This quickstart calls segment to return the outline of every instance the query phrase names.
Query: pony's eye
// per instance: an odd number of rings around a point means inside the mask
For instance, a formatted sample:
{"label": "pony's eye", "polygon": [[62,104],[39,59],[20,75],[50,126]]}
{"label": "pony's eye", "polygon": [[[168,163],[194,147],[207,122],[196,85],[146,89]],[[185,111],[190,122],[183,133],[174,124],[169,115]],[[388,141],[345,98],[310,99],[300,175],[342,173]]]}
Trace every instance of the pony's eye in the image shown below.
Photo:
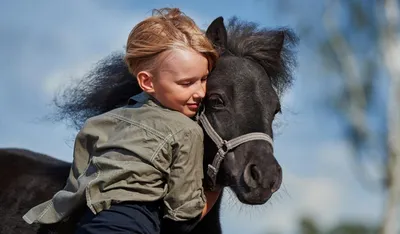
{"label": "pony's eye", "polygon": [[208,98],[208,102],[207,102],[209,106],[216,109],[221,108],[223,108],[225,104],[222,98],[218,95],[212,95]]}

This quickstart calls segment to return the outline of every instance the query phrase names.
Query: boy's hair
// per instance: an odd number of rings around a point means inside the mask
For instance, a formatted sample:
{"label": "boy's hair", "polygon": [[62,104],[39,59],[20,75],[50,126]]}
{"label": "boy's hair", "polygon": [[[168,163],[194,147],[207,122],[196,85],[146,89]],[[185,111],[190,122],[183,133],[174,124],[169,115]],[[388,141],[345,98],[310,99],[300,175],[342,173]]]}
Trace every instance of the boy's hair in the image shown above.
{"label": "boy's hair", "polygon": [[131,73],[136,76],[138,72],[145,70],[152,71],[160,61],[159,55],[164,52],[173,49],[186,49],[193,50],[203,55],[208,61],[209,72],[215,63],[218,55],[212,44],[206,36],[194,22],[191,18],[187,16],[177,8],[164,8],[153,10],[152,16],[137,24],[130,33],[127,41],[125,61]]}

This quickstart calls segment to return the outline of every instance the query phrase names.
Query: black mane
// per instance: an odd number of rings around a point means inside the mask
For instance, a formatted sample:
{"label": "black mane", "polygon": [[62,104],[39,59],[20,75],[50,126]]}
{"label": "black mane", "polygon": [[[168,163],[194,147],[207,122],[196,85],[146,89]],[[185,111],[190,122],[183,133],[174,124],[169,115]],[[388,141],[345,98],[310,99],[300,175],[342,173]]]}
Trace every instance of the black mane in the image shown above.
{"label": "black mane", "polygon": [[56,95],[53,101],[56,107],[56,113],[50,118],[55,121],[60,121],[64,120],[73,127],[79,130],[87,119],[126,104],[129,98],[141,92],[136,80],[129,72],[124,60],[124,56],[123,52],[115,52],[99,61],[92,70],[77,82],[72,84]]}
{"label": "black mane", "polygon": [[[50,118],[55,121],[65,121],[74,128],[80,129],[86,120],[91,117],[108,111],[120,106],[125,105],[130,97],[141,92],[134,77],[129,72],[123,58],[124,52],[114,52],[98,62],[94,68],[79,81],[70,85],[61,92],[54,99],[54,103],[56,107],[56,113]],[[235,16],[229,20],[227,25],[228,37],[228,50],[236,56],[243,57],[253,60],[260,64],[265,70],[271,79],[274,87],[279,95],[283,93],[286,88],[290,86],[293,80],[292,73],[292,69],[295,65],[294,53],[291,49],[297,44],[297,37],[288,29],[281,29],[271,30],[263,28],[259,28],[257,24],[238,20]]]}
{"label": "black mane", "polygon": [[242,21],[235,17],[234,17],[229,20],[227,25],[228,41],[227,49],[233,54],[240,57],[244,57],[255,61],[261,65],[271,79],[273,85],[277,91],[278,95],[280,95],[292,84],[293,80],[292,72],[294,67],[296,66],[295,53],[292,49],[297,45],[298,39],[294,33],[289,29],[284,28],[274,29],[260,28],[259,25],[253,22]]}

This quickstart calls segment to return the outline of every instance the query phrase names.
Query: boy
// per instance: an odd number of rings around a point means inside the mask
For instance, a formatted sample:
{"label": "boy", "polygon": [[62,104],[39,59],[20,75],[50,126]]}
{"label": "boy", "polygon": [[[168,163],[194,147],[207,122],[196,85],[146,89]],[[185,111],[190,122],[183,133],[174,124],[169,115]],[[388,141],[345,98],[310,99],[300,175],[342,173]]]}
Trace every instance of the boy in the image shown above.
{"label": "boy", "polygon": [[203,132],[199,125],[191,119],[197,112],[202,99],[205,95],[207,76],[217,58],[217,54],[212,45],[191,19],[176,9],[166,9],[157,10],[155,15],[141,22],[135,26],[128,37],[125,60],[130,71],[136,78],[143,92],[131,98],[132,104],[88,119],[76,138],[74,149],[74,160],[66,187],[54,195],[52,199],[31,209],[23,218],[29,223],[37,222],[45,224],[54,223],[67,219],[77,208],[87,205],[86,210],[76,229],[76,234],[91,233],[160,233],[160,225],[164,233],[188,233],[211,208],[220,193],[206,193],[207,201],[202,187],[203,171]]}

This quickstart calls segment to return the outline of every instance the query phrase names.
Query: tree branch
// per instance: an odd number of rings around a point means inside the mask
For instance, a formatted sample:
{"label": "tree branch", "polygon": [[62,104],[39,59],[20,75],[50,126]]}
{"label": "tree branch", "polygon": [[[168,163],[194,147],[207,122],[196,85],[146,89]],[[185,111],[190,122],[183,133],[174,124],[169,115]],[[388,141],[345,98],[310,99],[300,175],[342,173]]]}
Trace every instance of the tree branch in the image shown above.
{"label": "tree branch", "polygon": [[[367,92],[362,82],[363,78],[361,74],[361,67],[353,50],[346,38],[344,37],[343,33],[332,19],[338,18],[333,16],[336,4],[338,4],[339,0],[331,0],[326,6],[323,15],[323,22],[328,35],[334,35],[328,37],[327,40],[333,50],[341,68],[344,87],[347,91],[348,97],[348,105],[346,109],[342,111],[349,123],[350,127],[357,135],[362,137],[362,140],[373,142],[373,134],[368,127],[366,108],[367,104]],[[367,174],[364,169],[360,169],[363,175],[363,180],[366,182]],[[354,155],[359,154],[358,149],[354,146],[353,148]]]}
{"label": "tree branch", "polygon": [[364,136],[368,135],[368,128],[364,110],[362,107],[366,107],[366,95],[362,85],[359,84],[361,77],[360,67],[358,63],[355,55],[346,39],[333,20],[335,17],[332,15],[334,7],[337,1],[331,1],[326,8],[322,18],[326,29],[330,35],[336,35],[333,37],[329,37],[328,41],[335,52],[343,72],[344,73],[343,80],[345,84],[345,88],[348,89],[349,99],[349,108],[347,116],[351,126],[359,133]]}

